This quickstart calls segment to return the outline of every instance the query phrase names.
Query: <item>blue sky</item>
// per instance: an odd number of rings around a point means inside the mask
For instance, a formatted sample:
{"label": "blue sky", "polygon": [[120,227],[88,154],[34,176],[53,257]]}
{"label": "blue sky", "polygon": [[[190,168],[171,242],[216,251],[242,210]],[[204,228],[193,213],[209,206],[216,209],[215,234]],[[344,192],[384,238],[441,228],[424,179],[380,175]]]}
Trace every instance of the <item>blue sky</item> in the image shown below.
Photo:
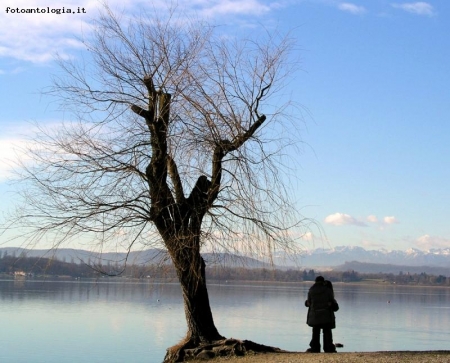
{"label": "blue sky", "polygon": [[[450,199],[448,189],[450,177],[450,39],[450,2],[446,0],[425,2],[372,0],[368,1],[302,0],[273,1],[259,0],[226,1],[178,0],[179,4],[216,23],[247,31],[276,26],[296,37],[300,50],[301,66],[288,87],[293,99],[304,107],[303,153],[298,155],[299,167],[295,174],[298,207],[305,216],[317,220],[322,230],[312,228],[307,247],[361,246],[370,249],[423,249],[450,247]],[[85,9],[86,14],[27,14],[7,13],[3,2],[0,12],[0,182],[1,212],[11,207],[13,186],[7,183],[14,148],[21,144],[23,136],[34,132],[28,122],[57,123],[65,117],[40,91],[50,84],[50,75],[56,71],[53,56],[57,52],[64,57],[81,57],[83,50],[77,37],[89,35],[91,19],[96,16],[99,3],[95,1],[61,1],[55,8]],[[16,0],[9,5],[14,8],[46,8],[50,4],[42,0]],[[150,1],[121,1],[109,1],[112,6],[120,5],[126,12],[132,12]],[[154,0],[154,7],[162,5]]]}

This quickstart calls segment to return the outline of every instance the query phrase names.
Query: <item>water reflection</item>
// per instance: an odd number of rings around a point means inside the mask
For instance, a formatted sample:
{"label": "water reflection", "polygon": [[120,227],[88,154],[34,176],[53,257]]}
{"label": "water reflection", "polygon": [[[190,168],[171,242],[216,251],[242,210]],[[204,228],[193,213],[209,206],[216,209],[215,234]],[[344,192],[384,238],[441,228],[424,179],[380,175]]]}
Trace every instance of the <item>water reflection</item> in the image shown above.
{"label": "water reflection", "polygon": [[[161,362],[167,348],[175,343],[185,335],[185,322],[180,288],[177,283],[133,282],[119,279],[115,281],[108,280],[59,282],[27,280],[18,281],[12,280],[0,281],[0,319],[7,328],[0,331],[0,362],[71,362],[75,361],[96,362]],[[425,350],[448,349],[450,316],[450,289],[440,288],[391,286],[364,286],[335,284],[335,293],[341,308],[336,314],[338,327],[334,332],[335,342],[345,343],[342,351]],[[310,284],[279,284],[275,285],[217,284],[210,283],[208,288],[215,321],[220,332],[225,336],[252,340],[289,350],[304,351],[310,339],[311,330],[305,323],[307,310],[304,303]]]}
{"label": "water reflection", "polygon": [[[335,293],[341,308],[336,314],[338,328],[334,331],[335,341],[344,343],[344,351],[414,350],[447,349],[450,334],[447,328],[450,322],[450,316],[447,312],[450,305],[450,290],[445,288],[393,286],[389,285],[377,286],[345,285],[335,284]],[[309,285],[300,285],[256,286],[215,286],[210,288],[216,321],[220,331],[227,336],[238,333],[243,337],[267,344],[273,344],[289,350],[304,350],[310,338],[310,328],[305,324],[306,310],[303,305]]]}
{"label": "water reflection", "polygon": [[449,337],[446,327],[450,322],[450,318],[448,314],[443,315],[438,312],[449,305],[450,290],[445,288],[395,286],[390,285],[386,286],[356,286],[349,288],[335,289],[336,295],[343,303],[338,314],[339,318],[337,332],[343,337],[353,337],[347,347],[352,351],[401,350],[447,349],[442,338],[448,341]]}

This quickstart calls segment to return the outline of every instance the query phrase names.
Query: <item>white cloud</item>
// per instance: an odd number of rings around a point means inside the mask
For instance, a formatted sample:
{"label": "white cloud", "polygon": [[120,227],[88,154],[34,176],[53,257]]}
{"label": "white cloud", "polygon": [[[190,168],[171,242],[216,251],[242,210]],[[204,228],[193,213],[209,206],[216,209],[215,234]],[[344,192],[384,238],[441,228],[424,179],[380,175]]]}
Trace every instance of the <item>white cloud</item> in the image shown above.
{"label": "white cloud", "polygon": [[0,138],[0,182],[5,180],[12,176],[12,171],[15,163],[20,153],[20,149],[27,143],[23,140],[18,138]]}
{"label": "white cloud", "polygon": [[[9,126],[6,121],[2,127],[3,134],[0,137],[0,182],[4,181],[12,176],[13,176],[13,169],[19,170],[19,164],[25,164],[31,160],[29,155],[26,154],[26,150],[30,149],[30,147],[40,147],[32,141],[34,136],[40,131],[36,126],[29,123],[25,123],[16,122],[13,126]],[[46,128],[61,128],[61,122],[55,122],[47,121]]]}
{"label": "white cloud", "polygon": [[[44,63],[52,60],[57,51],[63,57],[68,57],[71,49],[82,47],[82,43],[74,38],[89,29],[88,21],[94,12],[91,4],[85,0],[66,0],[52,6],[42,1],[17,0],[13,2],[10,11],[6,13],[6,7],[2,9],[0,24],[0,57],[10,58],[35,63]],[[85,8],[87,14],[67,13],[68,10],[78,11],[78,7]],[[42,13],[20,13],[28,9],[38,10]],[[62,10],[60,14],[46,12],[52,9]],[[62,13],[63,8],[66,13]]]}
{"label": "white cloud", "polygon": [[[362,220],[356,218],[350,215],[343,213],[336,213],[329,215],[325,218],[324,223],[337,226],[345,225],[366,226],[368,225]],[[398,219],[394,216],[386,216],[380,220],[376,215],[368,215],[365,219],[367,222],[375,224],[381,229],[385,229],[385,226],[399,223]]]}
{"label": "white cloud", "polygon": [[365,219],[369,222],[378,224],[381,227],[379,228],[383,228],[386,225],[394,224],[398,224],[399,223],[398,219],[394,216],[385,216],[383,219],[379,220],[377,216],[373,215],[370,215]]}
{"label": "white cloud", "polygon": [[[51,5],[43,0],[15,0],[11,5],[15,12],[6,13],[6,7],[0,12],[0,58],[7,58],[39,64],[51,61],[57,52],[62,58],[69,58],[74,50],[83,48],[83,44],[76,38],[84,38],[89,36],[92,21],[98,14],[99,9],[102,5],[100,1],[86,0],[63,0],[56,5]],[[216,0],[212,1],[196,0],[191,1],[179,0],[176,6],[184,14],[191,12],[210,17],[217,16],[222,16],[226,14],[256,16],[264,14],[280,6],[277,2],[265,4],[260,0]],[[109,0],[108,5],[119,12],[130,14],[140,12],[147,7],[150,12],[154,9],[168,10],[167,4],[163,1],[152,1],[150,7],[148,1],[140,0]],[[20,13],[22,9],[37,9],[41,10],[61,9],[60,14],[50,13]],[[86,13],[77,13],[79,9],[85,9]],[[76,13],[67,13],[68,9]],[[61,12],[64,7],[65,14]]]}
{"label": "white cloud", "polygon": [[414,2],[412,3],[400,3],[402,4],[395,3],[391,5],[395,8],[401,9],[403,10],[417,15],[432,16],[436,13],[432,5],[426,2]]}
{"label": "white cloud", "polygon": [[395,216],[387,216],[383,218],[384,223],[387,224],[395,224],[399,223]]}
{"label": "white cloud", "polygon": [[415,244],[419,249],[426,250],[444,248],[449,248],[450,246],[450,239],[437,236],[431,236],[427,234],[420,237],[415,241]]}
{"label": "white cloud", "polygon": [[312,232],[309,231],[309,232],[304,233],[301,237],[301,239],[306,241],[310,241],[314,240],[314,236]]}
{"label": "white cloud", "polygon": [[8,71],[2,69],[1,71],[0,69],[0,75],[7,74],[18,74],[23,72],[28,68],[24,67],[14,67],[10,69],[8,69]]}
{"label": "white cloud", "polygon": [[367,226],[364,222],[360,221],[353,217],[347,214],[341,213],[336,213],[326,217],[324,221],[325,223],[337,226],[344,225],[345,225]]}
{"label": "white cloud", "polygon": [[351,3],[340,3],[338,6],[339,9],[343,11],[348,12],[352,14],[357,15],[363,14],[367,11],[366,10],[363,6],[359,6]]}
{"label": "white cloud", "polygon": [[238,0],[221,0],[217,1],[214,1],[202,3],[210,5],[201,10],[201,14],[208,16],[218,16],[228,14],[244,14],[261,15],[266,13],[271,10],[271,6],[263,4],[257,0],[246,0],[242,1]]}

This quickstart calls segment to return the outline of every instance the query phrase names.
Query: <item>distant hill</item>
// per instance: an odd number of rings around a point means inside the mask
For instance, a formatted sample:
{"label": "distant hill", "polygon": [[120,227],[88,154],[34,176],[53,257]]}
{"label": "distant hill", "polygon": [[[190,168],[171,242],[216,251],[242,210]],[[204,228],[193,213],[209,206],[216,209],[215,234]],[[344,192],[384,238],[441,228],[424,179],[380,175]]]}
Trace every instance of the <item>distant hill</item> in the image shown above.
{"label": "distant hill", "polygon": [[[36,257],[54,259],[65,262],[70,262],[78,264],[87,264],[91,265],[100,264],[104,265],[117,263],[122,264],[126,261],[128,265],[151,265],[170,264],[171,260],[166,250],[160,249],[149,249],[141,251],[133,251],[129,253],[116,253],[106,252],[102,253],[94,252],[78,249],[71,249],[63,248],[51,250],[37,249],[29,249],[10,247],[0,248],[0,257],[7,256],[22,257]],[[235,255],[227,253],[204,253],[203,256],[208,267],[216,266],[258,268],[270,268],[269,264],[253,258]]]}

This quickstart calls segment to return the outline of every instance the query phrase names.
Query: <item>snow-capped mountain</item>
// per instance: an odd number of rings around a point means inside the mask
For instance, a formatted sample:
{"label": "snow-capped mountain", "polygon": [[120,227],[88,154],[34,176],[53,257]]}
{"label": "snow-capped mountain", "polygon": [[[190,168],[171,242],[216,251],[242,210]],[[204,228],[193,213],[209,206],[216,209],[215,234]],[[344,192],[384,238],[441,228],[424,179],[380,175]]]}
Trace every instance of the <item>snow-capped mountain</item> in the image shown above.
{"label": "snow-capped mountain", "polygon": [[332,267],[342,265],[346,262],[354,261],[368,263],[415,266],[429,266],[450,267],[450,248],[440,249],[435,249],[427,251],[423,251],[411,248],[405,251],[397,250],[390,251],[385,249],[375,250],[367,250],[361,247],[355,246],[340,246],[338,247],[326,249],[322,248],[306,251],[302,254],[293,257],[278,256],[274,264],[284,266],[294,263],[302,267]]}

